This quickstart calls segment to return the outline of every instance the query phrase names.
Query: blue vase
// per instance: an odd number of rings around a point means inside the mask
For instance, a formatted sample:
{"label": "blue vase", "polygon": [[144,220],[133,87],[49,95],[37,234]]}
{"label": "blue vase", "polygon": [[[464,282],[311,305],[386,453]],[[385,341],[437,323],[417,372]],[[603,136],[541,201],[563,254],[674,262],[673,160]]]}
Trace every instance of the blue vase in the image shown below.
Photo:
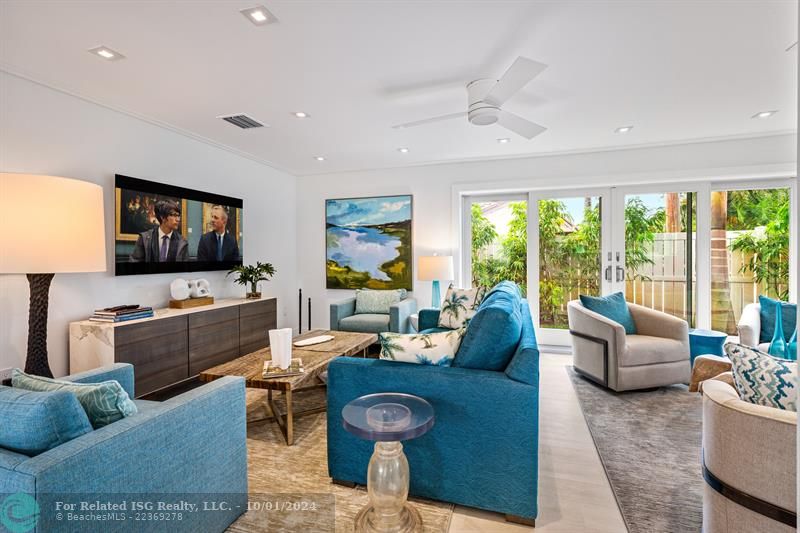
{"label": "blue vase", "polygon": [[782,314],[781,305],[779,301],[776,305],[776,319],[774,336],[770,344],[768,351],[769,355],[778,358],[787,359],[787,349],[788,347],[783,333]]}
{"label": "blue vase", "polygon": [[787,354],[786,352],[787,359],[793,360],[797,360],[797,340],[798,328],[795,328],[794,332],[788,344],[787,349]]}

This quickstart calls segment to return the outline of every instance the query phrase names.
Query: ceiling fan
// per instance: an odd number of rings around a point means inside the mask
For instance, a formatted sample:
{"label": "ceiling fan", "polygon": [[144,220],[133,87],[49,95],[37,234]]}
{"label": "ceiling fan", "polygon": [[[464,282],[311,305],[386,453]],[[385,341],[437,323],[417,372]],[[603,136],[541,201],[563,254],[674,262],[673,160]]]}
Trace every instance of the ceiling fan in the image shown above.
{"label": "ceiling fan", "polygon": [[450,114],[396,125],[392,128],[407,128],[450,119],[466,116],[471,124],[481,126],[497,124],[516,133],[525,138],[530,139],[547,130],[545,127],[502,109],[502,105],[545,69],[547,65],[519,56],[499,80],[489,79],[478,79],[467,84],[468,111]]}

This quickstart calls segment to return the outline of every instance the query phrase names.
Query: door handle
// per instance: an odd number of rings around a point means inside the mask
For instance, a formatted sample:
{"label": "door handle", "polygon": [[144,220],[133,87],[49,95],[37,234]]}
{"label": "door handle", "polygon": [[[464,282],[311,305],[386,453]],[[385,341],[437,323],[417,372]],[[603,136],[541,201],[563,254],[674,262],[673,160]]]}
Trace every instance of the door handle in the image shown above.
{"label": "door handle", "polygon": [[616,270],[616,282],[620,282],[624,281],[624,279],[625,271],[623,267],[617,265]]}
{"label": "door handle", "polygon": [[611,281],[611,269],[612,269],[611,265],[608,265],[605,270],[604,273],[604,279],[609,282]]}

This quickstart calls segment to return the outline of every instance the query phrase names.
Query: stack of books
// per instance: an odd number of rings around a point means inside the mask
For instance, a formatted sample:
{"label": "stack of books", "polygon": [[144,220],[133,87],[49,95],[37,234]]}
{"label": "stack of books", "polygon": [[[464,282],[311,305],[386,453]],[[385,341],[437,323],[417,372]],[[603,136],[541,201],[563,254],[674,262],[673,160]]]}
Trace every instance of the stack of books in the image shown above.
{"label": "stack of books", "polygon": [[131,320],[135,320],[154,316],[152,307],[131,306],[121,306],[113,308],[97,309],[89,319],[91,321],[116,323]]}

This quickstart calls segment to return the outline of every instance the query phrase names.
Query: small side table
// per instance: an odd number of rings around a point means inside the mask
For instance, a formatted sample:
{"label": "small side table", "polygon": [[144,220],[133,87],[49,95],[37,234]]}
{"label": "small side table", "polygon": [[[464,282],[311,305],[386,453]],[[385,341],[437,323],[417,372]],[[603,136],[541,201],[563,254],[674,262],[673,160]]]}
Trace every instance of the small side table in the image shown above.
{"label": "small side table", "polygon": [[410,325],[413,329],[415,332],[419,332],[419,328],[418,325],[419,321],[419,317],[418,313],[413,314],[409,315],[409,321]]}
{"label": "small side table", "polygon": [[700,329],[690,329],[689,334],[691,366],[693,366],[694,361],[697,356],[706,354],[724,357],[723,346],[727,338],[727,333],[717,331]]}
{"label": "small side table", "polygon": [[422,532],[422,518],[417,509],[407,502],[410,477],[409,466],[400,441],[420,437],[434,425],[434,410],[430,403],[414,395],[395,393],[380,393],[360,397],[347,404],[342,411],[344,429],[361,438],[375,441],[374,451],[368,466],[367,486],[370,503],[359,512],[355,520],[355,532],[391,532],[395,533]]}

